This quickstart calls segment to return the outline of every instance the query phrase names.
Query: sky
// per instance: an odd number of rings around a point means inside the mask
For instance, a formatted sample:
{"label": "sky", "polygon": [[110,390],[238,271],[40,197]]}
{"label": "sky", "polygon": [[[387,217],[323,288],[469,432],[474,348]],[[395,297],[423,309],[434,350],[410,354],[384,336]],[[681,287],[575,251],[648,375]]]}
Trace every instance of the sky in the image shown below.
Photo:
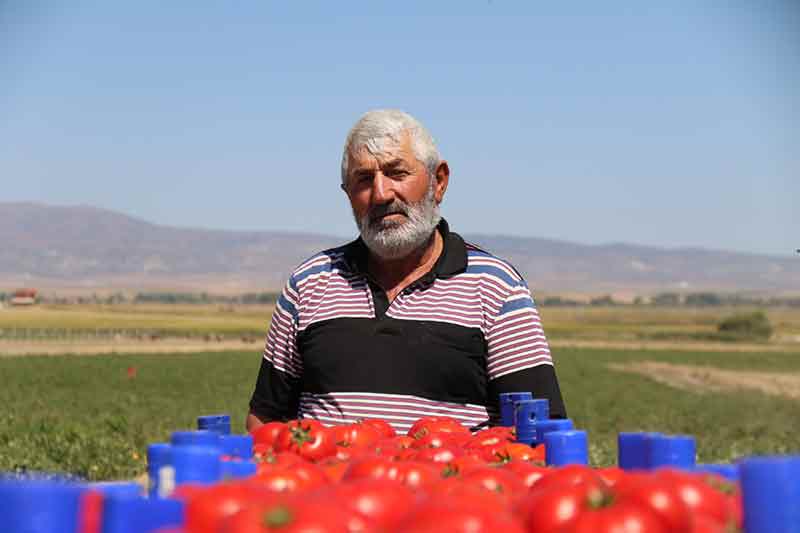
{"label": "sky", "polygon": [[800,1],[547,2],[533,1],[202,1],[0,0],[0,200],[104,207],[161,224],[227,229],[304,231],[350,237],[357,233],[347,199],[337,186],[345,134],[362,113],[375,108],[400,108],[428,126],[452,172],[442,212],[457,232],[541,237],[590,244],[626,242],[664,247],[698,247],[790,256],[800,245]]}

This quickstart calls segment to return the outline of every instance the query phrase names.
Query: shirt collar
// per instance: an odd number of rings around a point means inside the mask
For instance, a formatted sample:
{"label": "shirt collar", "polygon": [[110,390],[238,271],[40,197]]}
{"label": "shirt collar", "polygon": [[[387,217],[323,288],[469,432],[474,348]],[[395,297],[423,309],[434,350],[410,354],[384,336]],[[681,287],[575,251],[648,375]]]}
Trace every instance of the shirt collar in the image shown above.
{"label": "shirt collar", "polygon": [[[456,233],[450,231],[448,223],[442,217],[436,229],[443,237],[443,249],[432,269],[411,285],[413,286],[426,286],[432,284],[435,279],[451,277],[466,270],[467,264],[467,252],[466,245],[462,237]],[[346,261],[352,271],[363,275],[367,275],[367,269],[369,250],[360,237],[343,247]]]}

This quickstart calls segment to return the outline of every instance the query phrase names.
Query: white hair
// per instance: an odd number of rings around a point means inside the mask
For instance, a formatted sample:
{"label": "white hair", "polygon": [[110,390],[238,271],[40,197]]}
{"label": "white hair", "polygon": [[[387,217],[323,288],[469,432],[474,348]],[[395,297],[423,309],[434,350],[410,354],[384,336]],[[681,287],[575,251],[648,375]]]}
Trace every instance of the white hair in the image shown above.
{"label": "white hair", "polygon": [[416,119],[410,115],[400,110],[382,109],[367,112],[357,121],[348,134],[344,147],[341,168],[342,184],[346,183],[348,172],[349,154],[360,148],[366,148],[373,156],[384,152],[386,142],[400,142],[403,132],[408,132],[410,136],[412,149],[415,156],[426,168],[430,177],[434,176],[437,167],[441,160],[433,138],[426,128]]}

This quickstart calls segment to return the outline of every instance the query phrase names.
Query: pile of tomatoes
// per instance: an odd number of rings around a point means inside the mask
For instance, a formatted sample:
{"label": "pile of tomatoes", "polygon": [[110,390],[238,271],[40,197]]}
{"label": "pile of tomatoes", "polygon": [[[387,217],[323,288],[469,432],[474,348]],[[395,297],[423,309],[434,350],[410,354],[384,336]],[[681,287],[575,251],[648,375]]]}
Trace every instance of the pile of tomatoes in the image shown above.
{"label": "pile of tomatoes", "polygon": [[187,500],[184,533],[344,532],[530,532],[659,533],[663,532],[720,533],[740,530],[742,523],[741,501],[737,486],[713,475],[664,469],[653,472],[624,472],[616,467],[592,468],[578,464],[554,469],[544,466],[544,449],[514,442],[513,428],[495,426],[473,434],[457,421],[446,417],[421,418],[405,435],[399,435],[383,420],[366,420],[355,424],[327,427],[312,419],[266,424],[253,431],[258,470],[256,476],[206,487],[185,485],[178,488],[175,496]]}

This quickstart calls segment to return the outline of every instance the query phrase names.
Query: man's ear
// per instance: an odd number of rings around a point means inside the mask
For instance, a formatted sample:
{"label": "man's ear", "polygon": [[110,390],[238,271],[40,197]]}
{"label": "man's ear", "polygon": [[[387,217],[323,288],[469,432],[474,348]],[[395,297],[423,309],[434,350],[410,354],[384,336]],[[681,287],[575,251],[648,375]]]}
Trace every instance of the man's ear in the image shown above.
{"label": "man's ear", "polygon": [[441,203],[448,186],[450,173],[447,161],[442,160],[437,167],[435,173],[436,184],[434,194],[437,204]]}

